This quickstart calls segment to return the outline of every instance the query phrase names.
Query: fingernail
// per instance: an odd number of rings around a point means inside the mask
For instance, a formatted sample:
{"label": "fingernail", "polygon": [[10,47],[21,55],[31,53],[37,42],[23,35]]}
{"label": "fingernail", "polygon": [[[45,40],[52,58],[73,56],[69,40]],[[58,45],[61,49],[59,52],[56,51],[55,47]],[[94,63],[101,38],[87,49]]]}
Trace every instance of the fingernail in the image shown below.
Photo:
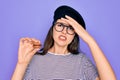
{"label": "fingernail", "polygon": [[65,18],[60,18],[63,19]]}
{"label": "fingernail", "polygon": [[65,17],[68,17],[66,14]]}
{"label": "fingernail", "polygon": [[41,49],[37,48],[36,51],[37,51]]}

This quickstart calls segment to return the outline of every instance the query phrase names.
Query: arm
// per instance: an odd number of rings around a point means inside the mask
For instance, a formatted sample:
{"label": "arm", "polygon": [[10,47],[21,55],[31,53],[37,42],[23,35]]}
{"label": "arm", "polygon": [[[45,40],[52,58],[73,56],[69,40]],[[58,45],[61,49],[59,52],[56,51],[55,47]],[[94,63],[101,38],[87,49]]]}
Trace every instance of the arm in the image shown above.
{"label": "arm", "polygon": [[93,57],[96,64],[97,70],[98,68],[99,78],[95,79],[97,80],[101,79],[102,80],[116,80],[116,78],[114,72],[111,67],[108,61],[104,55],[102,51],[99,47],[97,43],[96,42],[88,32],[82,28],[83,27],[79,24],[72,18],[68,16],[65,17],[68,19],[62,18],[61,19],[67,22],[73,27],[75,31],[84,41],[85,42],[86,42],[90,49]]}
{"label": "arm", "polygon": [[21,64],[17,63],[14,73],[11,80],[22,80],[23,77],[26,69],[27,68],[27,64]]}
{"label": "arm", "polygon": [[98,70],[99,76],[101,80],[116,80],[115,74],[114,73],[108,61],[101,50],[98,45],[95,41],[96,40],[89,40],[89,42],[87,43],[90,49],[95,62]]}
{"label": "arm", "polygon": [[40,46],[40,42],[38,40],[34,39],[30,38],[32,39],[28,38],[22,38],[20,41],[18,55],[18,61],[14,72],[12,78],[12,80],[22,80],[23,77],[27,67],[29,63],[32,58],[32,57],[36,52],[37,51],[39,50]]}

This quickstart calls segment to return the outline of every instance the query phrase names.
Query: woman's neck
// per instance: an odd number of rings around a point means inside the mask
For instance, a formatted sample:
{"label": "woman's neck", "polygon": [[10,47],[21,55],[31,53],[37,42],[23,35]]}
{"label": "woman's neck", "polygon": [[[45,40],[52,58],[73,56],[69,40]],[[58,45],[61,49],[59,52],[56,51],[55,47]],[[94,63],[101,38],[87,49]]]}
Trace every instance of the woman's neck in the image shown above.
{"label": "woman's neck", "polygon": [[48,52],[51,52],[57,54],[67,54],[68,53],[67,46],[61,47],[56,46],[58,45],[54,45],[53,47],[48,50]]}

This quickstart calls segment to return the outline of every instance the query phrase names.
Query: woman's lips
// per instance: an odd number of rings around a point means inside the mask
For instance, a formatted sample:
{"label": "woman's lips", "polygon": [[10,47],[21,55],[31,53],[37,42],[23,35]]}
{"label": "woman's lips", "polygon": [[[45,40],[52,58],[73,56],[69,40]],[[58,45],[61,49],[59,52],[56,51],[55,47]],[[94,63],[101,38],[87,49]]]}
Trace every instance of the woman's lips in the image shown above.
{"label": "woman's lips", "polygon": [[60,35],[59,38],[60,40],[65,41],[67,40],[66,36]]}

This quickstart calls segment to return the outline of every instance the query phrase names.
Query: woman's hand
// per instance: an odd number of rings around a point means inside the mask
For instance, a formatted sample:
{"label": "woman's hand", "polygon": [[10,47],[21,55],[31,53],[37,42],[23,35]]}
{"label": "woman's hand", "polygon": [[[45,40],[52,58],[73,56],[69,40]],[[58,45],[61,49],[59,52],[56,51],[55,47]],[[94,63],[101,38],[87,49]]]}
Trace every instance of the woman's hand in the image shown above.
{"label": "woman's hand", "polygon": [[11,79],[12,80],[23,80],[23,77],[26,70],[27,66],[32,58],[33,56],[36,52],[37,51],[40,49],[41,45],[40,41],[36,39],[32,38],[21,38],[19,44],[18,59],[18,60],[15,70]]}
{"label": "woman's hand", "polygon": [[20,41],[19,45],[18,58],[18,63],[23,64],[28,64],[30,61],[33,55],[40,49],[41,45],[40,41],[36,39],[32,38],[21,38]]}
{"label": "woman's hand", "polygon": [[[88,32],[75,20],[72,18],[66,15],[66,17],[65,15],[66,19],[64,18],[62,18],[60,19],[66,22],[72,26],[77,34],[87,43],[89,43],[91,41],[89,40],[93,40],[92,36],[90,36]],[[89,41],[89,42],[88,42],[88,41]]]}

